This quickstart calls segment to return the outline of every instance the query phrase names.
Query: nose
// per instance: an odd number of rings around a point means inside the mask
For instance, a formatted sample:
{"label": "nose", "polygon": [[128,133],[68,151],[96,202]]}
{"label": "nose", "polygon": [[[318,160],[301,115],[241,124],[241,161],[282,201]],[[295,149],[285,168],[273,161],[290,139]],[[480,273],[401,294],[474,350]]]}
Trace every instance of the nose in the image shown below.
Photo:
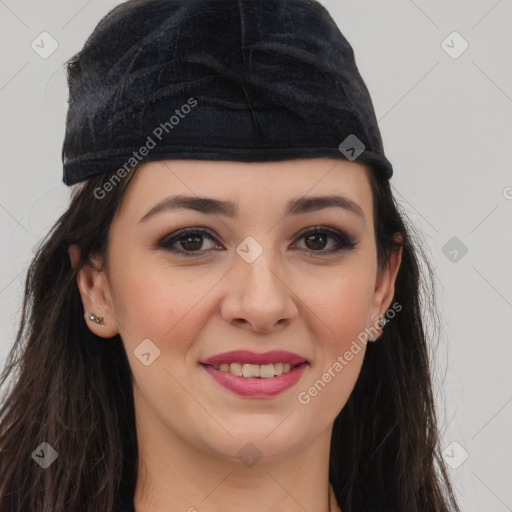
{"label": "nose", "polygon": [[236,255],[235,267],[228,275],[226,285],[226,294],[221,306],[221,315],[227,323],[259,333],[267,333],[283,328],[299,315],[296,303],[297,297],[286,280],[285,273],[282,269],[278,268],[270,254],[272,250],[266,249],[254,262],[248,263]]}

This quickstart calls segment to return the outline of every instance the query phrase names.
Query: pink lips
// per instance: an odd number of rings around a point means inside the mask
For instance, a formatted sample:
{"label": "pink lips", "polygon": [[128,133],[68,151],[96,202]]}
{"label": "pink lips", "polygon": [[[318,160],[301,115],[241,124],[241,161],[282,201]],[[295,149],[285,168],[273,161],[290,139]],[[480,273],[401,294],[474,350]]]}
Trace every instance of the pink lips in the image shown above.
{"label": "pink lips", "polygon": [[[290,388],[297,383],[308,364],[305,358],[297,354],[285,351],[273,351],[260,354],[244,350],[239,350],[219,354],[200,362],[213,379],[223,387],[241,396],[259,398],[274,396]],[[295,367],[288,372],[269,378],[249,378],[237,376],[227,372],[215,369],[211,365],[229,364],[234,362],[261,365],[275,363],[288,363]]]}

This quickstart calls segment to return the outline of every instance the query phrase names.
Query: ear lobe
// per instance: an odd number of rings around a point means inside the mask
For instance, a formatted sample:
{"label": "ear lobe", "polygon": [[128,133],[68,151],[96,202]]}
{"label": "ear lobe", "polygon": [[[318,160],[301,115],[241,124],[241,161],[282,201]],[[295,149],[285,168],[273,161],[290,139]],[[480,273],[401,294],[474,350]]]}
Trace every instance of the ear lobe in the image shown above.
{"label": "ear lobe", "polygon": [[[112,306],[107,298],[110,296],[108,289],[108,283],[104,271],[98,270],[89,264],[84,265],[78,269],[80,258],[80,249],[75,243],[68,248],[72,268],[77,270],[76,282],[81,298],[84,309],[84,320],[92,332],[100,337],[109,338],[118,334],[118,329],[111,314]],[[91,314],[98,318],[102,318],[101,322],[96,321],[90,316]],[[100,262],[93,260],[92,263],[97,264],[97,268],[101,268]]]}

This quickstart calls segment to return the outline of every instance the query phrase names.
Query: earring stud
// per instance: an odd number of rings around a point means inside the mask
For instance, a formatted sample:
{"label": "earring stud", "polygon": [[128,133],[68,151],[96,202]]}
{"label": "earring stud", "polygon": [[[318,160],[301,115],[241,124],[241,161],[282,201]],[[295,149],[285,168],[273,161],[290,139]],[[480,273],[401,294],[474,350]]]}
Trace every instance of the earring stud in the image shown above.
{"label": "earring stud", "polygon": [[[381,330],[388,322],[388,320],[384,314],[380,314],[376,322],[377,323],[379,323],[381,327]],[[368,341],[373,342],[377,341],[377,339],[381,336],[377,337],[369,336],[368,339]]]}
{"label": "earring stud", "polygon": [[[83,315],[91,321],[95,322],[97,324],[102,324],[103,320],[103,317],[99,317],[92,313],[90,314]],[[104,325],[101,326],[104,327]]]}

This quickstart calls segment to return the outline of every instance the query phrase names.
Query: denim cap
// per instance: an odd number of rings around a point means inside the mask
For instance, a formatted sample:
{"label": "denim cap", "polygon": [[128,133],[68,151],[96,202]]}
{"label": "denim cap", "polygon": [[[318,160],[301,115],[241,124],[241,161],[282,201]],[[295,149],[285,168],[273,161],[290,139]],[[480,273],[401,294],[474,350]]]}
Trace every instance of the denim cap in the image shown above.
{"label": "denim cap", "polygon": [[389,179],[393,173],[392,165],[385,156],[381,137],[369,92],[357,68],[353,50],[326,9],[315,0],[129,0],[115,7],[99,22],[82,49],[66,63],[69,94],[65,136],[62,151],[64,184],[72,185],[105,172],[117,170],[126,173],[142,161],[170,159],[232,160],[250,162],[322,157],[340,158],[367,164]]}

